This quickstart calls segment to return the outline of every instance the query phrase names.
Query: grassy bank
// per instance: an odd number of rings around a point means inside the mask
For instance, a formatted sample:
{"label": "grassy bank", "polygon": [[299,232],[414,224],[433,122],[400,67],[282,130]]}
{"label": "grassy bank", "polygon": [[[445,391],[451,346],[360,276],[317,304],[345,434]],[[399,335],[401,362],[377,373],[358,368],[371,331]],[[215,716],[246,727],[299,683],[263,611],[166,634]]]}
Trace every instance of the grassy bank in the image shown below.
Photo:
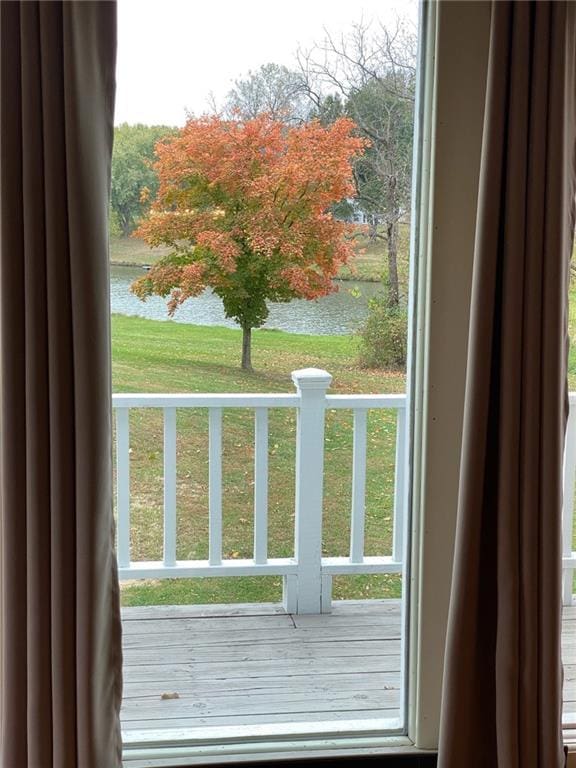
{"label": "grassy bank", "polygon": [[[404,375],[359,370],[356,365],[356,343],[353,337],[306,336],[263,330],[254,332],[254,375],[239,370],[240,332],[223,328],[201,327],[117,316],[113,317],[113,365],[114,391],[183,392],[220,392],[294,391],[289,373],[296,368],[312,366],[326,368],[334,377],[333,392],[404,392]],[[159,413],[138,411],[131,418],[132,557],[160,559],[162,543],[162,421]],[[178,410],[178,465],[177,488],[178,510],[178,558],[186,559],[207,557],[208,513],[207,414],[199,410]],[[223,468],[224,474],[224,553],[226,557],[251,557],[253,533],[253,415],[250,411],[231,409],[224,412]],[[350,497],[353,417],[347,412],[331,412],[327,415],[324,526],[323,552],[327,555],[347,555],[350,529]],[[391,552],[391,539],[395,438],[395,419],[392,413],[374,411],[370,418],[367,479],[366,554],[383,554]],[[129,584],[123,587],[123,604],[201,603],[240,602],[279,600],[282,592],[279,578],[240,578],[234,579],[173,580]],[[294,447],[295,431],[294,413],[279,409],[270,413],[269,556],[285,557],[293,554]],[[339,598],[398,596],[400,586],[397,577],[363,576],[334,579],[334,597]]]}
{"label": "grassy bank", "polygon": [[[339,275],[339,279],[365,280],[373,282],[381,280],[386,267],[386,248],[384,240],[379,238],[372,242],[364,234],[359,234],[355,240],[356,256],[347,266],[343,267]],[[169,248],[162,247],[151,249],[144,241],[130,237],[111,236],[110,241],[110,255],[111,263],[115,265],[130,265],[139,266],[152,264],[164,255],[170,252]],[[407,284],[408,273],[409,229],[408,225],[402,224],[400,228],[399,237],[399,256],[398,261],[400,281],[403,285]]]}
{"label": "grassy bank", "polygon": [[160,247],[152,249],[143,241],[132,237],[110,236],[110,262],[114,265],[139,266],[152,264],[164,255],[170,253],[168,248]]}

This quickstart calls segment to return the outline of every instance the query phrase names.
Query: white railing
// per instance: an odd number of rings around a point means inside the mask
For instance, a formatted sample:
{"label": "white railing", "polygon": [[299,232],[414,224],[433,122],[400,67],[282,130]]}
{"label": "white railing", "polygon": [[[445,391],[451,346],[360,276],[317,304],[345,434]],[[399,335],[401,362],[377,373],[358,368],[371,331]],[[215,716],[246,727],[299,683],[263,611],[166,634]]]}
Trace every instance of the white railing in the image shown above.
{"label": "white railing", "polygon": [[569,394],[570,407],[566,433],[563,474],[563,514],[562,518],[563,592],[563,604],[567,606],[572,604],[573,597],[573,575],[576,568],[576,553],[573,549],[574,522],[574,494],[576,475],[576,391]]}
{"label": "white railing", "polygon": [[[156,579],[185,577],[283,575],[284,606],[291,612],[312,613],[330,611],[332,577],[339,574],[402,573],[406,475],[406,395],[326,395],[332,379],[328,372],[306,368],[291,375],[298,391],[293,394],[114,394],[113,401],[116,417],[116,441],[117,547],[120,579]],[[129,413],[131,409],[161,409],[164,417],[164,448],[163,559],[159,561],[134,561],[130,553],[130,432]],[[207,408],[209,413],[209,560],[178,561],[176,557],[176,408]],[[254,467],[254,544],[252,559],[222,559],[222,408],[251,408],[255,415]],[[321,553],[325,410],[350,409],[354,414],[350,548],[348,557],[323,557]],[[392,409],[397,415],[392,556],[364,556],[367,446],[367,414],[370,409]],[[291,408],[297,411],[294,558],[268,558],[268,411],[272,408]],[[571,393],[563,472],[563,605],[572,605],[576,553],[573,549],[576,466],[576,393]]]}
{"label": "white railing", "polygon": [[[282,575],[284,606],[288,612],[317,613],[330,611],[332,578],[338,574],[402,573],[406,474],[406,395],[326,395],[332,377],[324,370],[306,369],[292,373],[296,394],[114,394],[113,401],[116,417],[116,440],[117,548],[120,579],[150,579],[225,576]],[[131,558],[130,535],[130,409],[162,409],[164,417],[164,450],[163,559],[159,561],[135,561]],[[208,560],[181,561],[176,558],[176,408],[207,408],[209,415],[209,541]],[[254,546],[252,559],[222,559],[222,408],[250,408],[255,414],[254,473]],[[352,494],[350,550],[348,557],[322,557],[322,515],[323,497],[325,412],[332,409],[350,409],[354,413]],[[369,557],[364,554],[367,441],[367,412],[372,409],[392,409],[397,415],[392,556]],[[268,558],[268,409],[291,408],[297,411],[294,558]]]}

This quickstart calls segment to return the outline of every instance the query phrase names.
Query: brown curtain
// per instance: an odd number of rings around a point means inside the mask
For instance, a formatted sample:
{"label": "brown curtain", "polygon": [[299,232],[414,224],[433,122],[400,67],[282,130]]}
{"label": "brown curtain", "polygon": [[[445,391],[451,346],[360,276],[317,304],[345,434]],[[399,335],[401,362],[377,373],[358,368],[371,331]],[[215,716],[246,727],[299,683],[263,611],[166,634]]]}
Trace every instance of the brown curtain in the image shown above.
{"label": "brown curtain", "polygon": [[0,343],[1,347],[0,470],[2,646],[0,701],[2,710],[0,760],[2,768],[118,768],[122,762],[118,712],[121,698],[121,660],[118,586],[114,554],[111,482],[111,408],[107,221],[115,75],[116,9],[113,2],[57,2],[0,2]]}
{"label": "brown curtain", "polygon": [[561,768],[564,763],[561,728],[561,476],[567,401],[567,299],[575,188],[576,4],[569,2],[493,2],[489,63],[478,211],[458,523],[444,683],[439,762],[440,768]]}

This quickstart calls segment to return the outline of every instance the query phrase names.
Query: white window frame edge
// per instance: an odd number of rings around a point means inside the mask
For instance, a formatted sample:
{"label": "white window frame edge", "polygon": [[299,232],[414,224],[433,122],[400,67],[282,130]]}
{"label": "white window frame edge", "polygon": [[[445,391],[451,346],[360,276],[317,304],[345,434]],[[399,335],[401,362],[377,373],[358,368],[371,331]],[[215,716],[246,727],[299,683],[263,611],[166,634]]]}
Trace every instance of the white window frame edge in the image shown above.
{"label": "white window frame edge", "polygon": [[422,148],[421,192],[418,253],[412,257],[420,273],[414,317],[419,324],[414,355],[414,399],[411,556],[408,736],[418,749],[436,750],[438,746],[444,651],[450,589],[457,504],[469,312],[479,168],[483,124],[490,14],[490,2],[430,2],[425,97]]}
{"label": "white window frame edge", "polygon": [[[408,736],[419,749],[437,749],[440,723],[440,709],[446,621],[448,610],[457,498],[456,470],[448,483],[438,468],[458,465],[463,405],[463,376],[467,347],[460,330],[468,327],[473,238],[476,207],[475,193],[481,145],[489,37],[490,4],[486,2],[438,2],[426,0],[435,8],[428,13],[429,35],[437,40],[427,44],[425,99],[431,104],[423,109],[422,163],[417,248],[412,258],[423,275],[418,281],[417,307],[412,316],[418,324],[413,372],[413,432],[412,544],[410,620]],[[569,713],[563,717],[564,740],[569,750],[567,767],[576,768],[576,729]],[[455,232],[447,231],[447,209],[459,222]],[[462,295],[458,305],[446,313],[446,298],[453,300],[458,290]],[[454,257],[460,251],[460,272],[453,273]],[[455,94],[458,94],[460,115],[455,119]],[[438,370],[451,364],[447,375]]]}

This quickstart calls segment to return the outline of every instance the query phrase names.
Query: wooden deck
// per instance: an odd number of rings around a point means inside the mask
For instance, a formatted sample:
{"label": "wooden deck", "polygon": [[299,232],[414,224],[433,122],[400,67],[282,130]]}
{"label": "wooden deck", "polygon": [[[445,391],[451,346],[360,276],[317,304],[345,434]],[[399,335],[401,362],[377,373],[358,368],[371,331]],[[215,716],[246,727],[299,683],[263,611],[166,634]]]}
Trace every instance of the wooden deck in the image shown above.
{"label": "wooden deck", "polygon": [[124,646],[124,701],[122,713],[123,730],[128,731],[168,728],[206,728],[212,726],[247,726],[303,722],[320,724],[332,721],[397,718],[400,698],[400,603],[396,600],[336,603],[332,614],[304,616],[286,615],[279,607],[270,605],[201,607],[129,608],[123,610]]}
{"label": "wooden deck", "polygon": [[[123,610],[125,687],[122,721],[125,732],[170,728],[200,729],[203,734],[211,727],[279,725],[293,723],[344,725],[342,721],[393,720],[399,716],[400,685],[400,606],[398,601],[335,602],[333,614],[317,616],[286,615],[277,605],[129,608]],[[564,709],[566,726],[576,732],[576,606],[564,609],[563,648],[565,668]]]}

